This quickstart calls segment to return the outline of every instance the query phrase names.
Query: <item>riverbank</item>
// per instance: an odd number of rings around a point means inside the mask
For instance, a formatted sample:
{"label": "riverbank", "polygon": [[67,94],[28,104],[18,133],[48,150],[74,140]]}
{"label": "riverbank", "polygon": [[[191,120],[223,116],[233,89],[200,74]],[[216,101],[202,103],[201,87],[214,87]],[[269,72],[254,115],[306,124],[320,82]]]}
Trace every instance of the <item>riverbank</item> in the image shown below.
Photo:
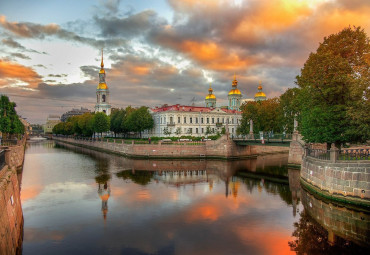
{"label": "riverbank", "polygon": [[23,165],[26,139],[25,136],[22,140],[18,141],[16,145],[8,146],[1,146],[0,149],[5,150],[5,164],[0,171],[0,250],[0,254],[20,254],[22,245],[23,235],[23,215],[20,196],[20,181],[18,178],[18,173],[21,169]]}
{"label": "riverbank", "polygon": [[288,153],[290,148],[286,147],[262,145],[242,146],[235,144],[235,142],[225,135],[218,140],[193,143],[169,144],[159,142],[158,144],[135,144],[133,141],[131,144],[127,144],[123,141],[118,141],[108,142],[110,141],[80,139],[57,137],[53,137],[54,140],[86,148],[107,152],[134,158],[172,158],[185,159],[204,158],[227,159],[234,159],[255,157],[259,155],[279,153]]}

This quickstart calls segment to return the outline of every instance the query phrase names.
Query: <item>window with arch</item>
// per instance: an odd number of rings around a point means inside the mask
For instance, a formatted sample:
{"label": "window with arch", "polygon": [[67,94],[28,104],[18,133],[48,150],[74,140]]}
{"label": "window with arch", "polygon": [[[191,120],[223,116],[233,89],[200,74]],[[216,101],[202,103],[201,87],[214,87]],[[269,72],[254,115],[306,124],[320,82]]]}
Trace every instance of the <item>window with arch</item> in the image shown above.
{"label": "window with arch", "polygon": [[106,102],[106,95],[103,94],[102,97],[102,102]]}

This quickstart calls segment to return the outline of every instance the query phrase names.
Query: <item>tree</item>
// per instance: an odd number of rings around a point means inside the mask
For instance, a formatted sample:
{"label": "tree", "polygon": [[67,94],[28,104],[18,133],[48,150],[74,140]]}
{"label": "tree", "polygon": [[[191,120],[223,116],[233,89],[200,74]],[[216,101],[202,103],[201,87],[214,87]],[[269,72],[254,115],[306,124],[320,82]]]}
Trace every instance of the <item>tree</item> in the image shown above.
{"label": "tree", "polygon": [[171,130],[168,129],[168,127],[165,127],[163,131],[164,134],[168,136],[171,135]]}
{"label": "tree", "polygon": [[110,130],[114,132],[115,136],[116,136],[117,133],[122,133],[123,131],[122,123],[124,118],[125,118],[126,112],[124,109],[118,109],[120,110],[115,110],[111,113],[110,118],[111,118],[110,125]]}
{"label": "tree", "polygon": [[319,142],[334,143],[338,146],[343,142],[349,142],[365,141],[370,139],[370,117],[368,113],[370,110],[369,100],[370,80],[370,52],[369,39],[364,31],[360,28],[354,28],[348,27],[336,34],[331,35],[322,42],[315,53],[311,53],[296,81],[297,85],[301,88],[298,98],[300,102],[299,131],[307,142]]}
{"label": "tree", "polygon": [[94,122],[94,114],[88,113],[84,113],[84,114],[79,116],[78,121],[78,125],[81,130],[83,135],[88,136],[92,136],[92,135],[94,132],[94,126],[93,128]]}
{"label": "tree", "polygon": [[102,112],[99,112],[94,115],[94,131],[101,134],[101,136],[103,132],[109,131],[110,125],[110,119],[106,114]]}
{"label": "tree", "polygon": [[133,131],[135,132],[139,132],[140,137],[141,139],[141,135],[142,131],[153,128],[154,124],[154,121],[151,115],[148,110],[148,107],[143,106],[134,111],[128,116],[126,125],[128,129]]}
{"label": "tree", "polygon": [[20,120],[17,114],[15,109],[16,105],[14,102],[10,102],[9,98],[7,96],[1,95],[0,100],[0,130],[3,134],[4,138],[7,138],[8,134],[23,134],[25,130],[24,131],[24,126],[22,122]]}
{"label": "tree", "polygon": [[292,133],[294,128],[294,119],[298,117],[299,111],[299,100],[297,99],[300,91],[300,89],[296,88],[288,88],[285,93],[280,96],[280,110],[282,115],[281,118],[282,123],[283,127],[283,130],[288,133]]}
{"label": "tree", "polygon": [[242,120],[237,132],[244,135],[249,133],[249,126],[250,120],[253,120],[253,128],[255,133],[261,131],[265,132],[272,131],[280,132],[283,130],[282,119],[282,115],[280,106],[280,102],[278,98],[274,98],[263,101],[255,102],[248,102],[242,106]]}
{"label": "tree", "polygon": [[176,131],[175,132],[175,133],[178,137],[181,133],[181,127],[177,127]]}

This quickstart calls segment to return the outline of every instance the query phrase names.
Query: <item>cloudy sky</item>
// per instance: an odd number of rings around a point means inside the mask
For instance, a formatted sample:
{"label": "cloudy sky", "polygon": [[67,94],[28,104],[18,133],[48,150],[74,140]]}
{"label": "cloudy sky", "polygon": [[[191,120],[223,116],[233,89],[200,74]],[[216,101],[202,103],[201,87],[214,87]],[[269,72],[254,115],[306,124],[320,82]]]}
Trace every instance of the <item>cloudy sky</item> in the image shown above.
{"label": "cloudy sky", "polygon": [[278,96],[288,88],[294,87],[295,79],[310,53],[316,50],[323,37],[335,33],[348,26],[360,26],[370,35],[370,2],[366,0],[84,0],[18,0],[14,1],[0,0],[0,94],[6,94],[17,103],[17,112],[33,123],[44,123],[48,114],[61,114],[72,108],[86,107],[92,110],[95,103],[95,90],[98,83],[98,71],[100,67],[100,51],[104,47],[104,60],[112,107],[138,106],[142,105],[153,106],[177,103],[203,105],[211,81],[219,105],[226,105],[226,99],[235,73],[244,98],[253,98],[260,80],[268,97]]}

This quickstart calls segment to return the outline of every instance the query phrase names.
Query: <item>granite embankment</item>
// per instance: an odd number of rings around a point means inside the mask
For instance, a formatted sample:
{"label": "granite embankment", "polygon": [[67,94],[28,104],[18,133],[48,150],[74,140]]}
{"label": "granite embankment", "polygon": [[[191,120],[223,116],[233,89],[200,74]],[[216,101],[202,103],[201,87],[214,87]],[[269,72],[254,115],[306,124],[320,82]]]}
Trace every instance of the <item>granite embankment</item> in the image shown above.
{"label": "granite embankment", "polygon": [[0,150],[5,150],[5,164],[0,171],[0,249],[0,254],[20,254],[22,245],[23,233],[23,216],[20,195],[20,185],[17,171],[20,172],[23,164],[26,139],[24,138],[17,143],[17,145],[4,147],[0,147]]}
{"label": "granite embankment", "polygon": [[133,140],[130,144],[128,144],[121,140],[117,140],[110,142],[107,140],[103,140],[80,139],[57,137],[53,137],[54,140],[71,144],[87,148],[110,152],[130,157],[149,158],[215,158],[226,159],[241,158],[254,157],[258,155],[276,153],[288,153],[289,148],[285,147],[261,145],[243,146],[239,146],[225,135],[219,139],[214,141],[196,142],[187,142],[167,144],[160,142],[157,144],[135,144]]}

